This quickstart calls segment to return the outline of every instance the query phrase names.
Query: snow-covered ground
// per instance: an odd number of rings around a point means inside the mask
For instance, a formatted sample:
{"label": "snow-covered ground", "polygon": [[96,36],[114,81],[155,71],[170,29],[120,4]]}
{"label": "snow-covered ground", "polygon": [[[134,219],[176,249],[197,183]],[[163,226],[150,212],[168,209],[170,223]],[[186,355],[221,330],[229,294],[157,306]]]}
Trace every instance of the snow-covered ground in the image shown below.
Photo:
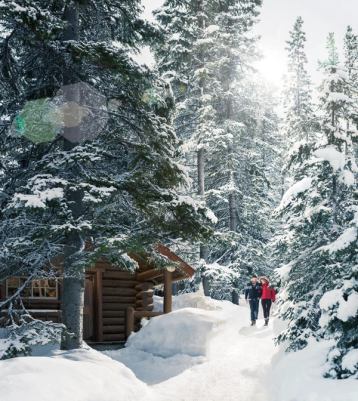
{"label": "snow-covered ground", "polygon": [[57,350],[37,352],[36,356],[20,358],[0,362],[0,377],[1,401],[37,400],[50,401],[216,401],[355,401],[358,390],[358,380],[335,381],[322,378],[320,374],[324,363],[325,348],[328,344],[311,344],[305,351],[286,355],[274,346],[272,322],[267,328],[260,319],[256,328],[248,327],[249,313],[246,305],[235,306],[228,302],[210,300],[198,293],[176,297],[174,301],[175,312],[152,319],[141,331],[130,338],[125,349],[101,353],[90,349],[66,353]]}

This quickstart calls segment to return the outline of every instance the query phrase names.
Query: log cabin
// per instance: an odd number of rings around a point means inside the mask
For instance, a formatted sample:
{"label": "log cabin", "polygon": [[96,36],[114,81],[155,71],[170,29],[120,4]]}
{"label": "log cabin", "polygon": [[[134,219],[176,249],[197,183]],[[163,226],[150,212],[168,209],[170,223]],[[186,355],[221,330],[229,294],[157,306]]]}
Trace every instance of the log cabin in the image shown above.
{"label": "log cabin", "polygon": [[[125,342],[131,332],[139,328],[140,319],[153,317],[163,313],[169,313],[172,308],[172,283],[190,278],[195,273],[194,269],[166,246],[158,244],[155,250],[168,259],[168,269],[158,269],[149,257],[137,254],[129,255],[138,263],[138,269],[134,272],[124,271],[103,259],[98,261],[93,268],[86,270],[83,317],[83,336],[85,341],[90,344],[115,343]],[[61,322],[61,280],[51,279],[34,280],[22,293],[22,300],[27,310],[34,318],[56,322]],[[20,277],[12,277],[0,283],[0,301],[12,295],[22,284],[26,278]],[[163,311],[153,311],[153,301],[154,287],[163,285],[164,296]]]}

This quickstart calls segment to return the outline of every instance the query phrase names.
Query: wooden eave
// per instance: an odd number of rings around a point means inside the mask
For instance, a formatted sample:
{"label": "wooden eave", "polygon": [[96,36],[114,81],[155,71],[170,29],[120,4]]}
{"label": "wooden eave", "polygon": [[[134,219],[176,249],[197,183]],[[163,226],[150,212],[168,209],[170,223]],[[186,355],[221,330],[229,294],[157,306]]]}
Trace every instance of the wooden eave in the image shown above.
{"label": "wooden eave", "polygon": [[[156,266],[149,262],[147,257],[136,253],[132,253],[128,255],[138,263],[139,267],[138,271],[136,273],[136,279],[141,282],[148,281],[152,281],[155,285],[164,284],[164,279],[163,270],[156,268]],[[194,275],[195,271],[193,268],[167,247],[162,244],[155,245],[155,250],[170,261],[178,265],[178,266],[172,274],[172,281],[178,281],[190,278]]]}

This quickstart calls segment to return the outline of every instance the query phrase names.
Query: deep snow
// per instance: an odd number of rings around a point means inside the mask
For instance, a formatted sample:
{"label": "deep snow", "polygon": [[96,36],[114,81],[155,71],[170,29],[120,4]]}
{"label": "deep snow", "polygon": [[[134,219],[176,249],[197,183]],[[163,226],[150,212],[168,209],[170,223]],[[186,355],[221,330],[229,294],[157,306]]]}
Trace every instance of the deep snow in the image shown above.
{"label": "deep snow", "polygon": [[358,390],[358,380],[333,381],[321,377],[328,343],[311,343],[309,347],[298,353],[284,354],[273,342],[274,332],[272,322],[265,328],[261,319],[255,328],[248,327],[249,311],[245,304],[237,306],[225,301],[214,301],[203,297],[201,293],[178,296],[174,300],[175,311],[171,314],[152,319],[141,331],[131,337],[125,349],[101,353],[90,349],[85,349],[73,352],[50,351],[46,350],[36,356],[19,358],[0,362],[0,401],[39,400],[50,401],[232,401],[355,401]]}

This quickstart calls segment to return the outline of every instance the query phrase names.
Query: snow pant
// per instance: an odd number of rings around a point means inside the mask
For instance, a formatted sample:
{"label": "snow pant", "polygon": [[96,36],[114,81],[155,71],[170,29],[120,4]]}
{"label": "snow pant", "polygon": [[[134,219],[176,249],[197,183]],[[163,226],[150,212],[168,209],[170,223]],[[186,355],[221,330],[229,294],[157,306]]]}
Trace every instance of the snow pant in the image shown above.
{"label": "snow pant", "polygon": [[268,319],[270,315],[270,310],[272,303],[271,299],[262,299],[262,303],[263,313],[265,319]]}
{"label": "snow pant", "polygon": [[251,312],[251,319],[252,321],[256,321],[258,317],[259,307],[259,299],[252,299],[248,301],[250,302],[249,303]]}

